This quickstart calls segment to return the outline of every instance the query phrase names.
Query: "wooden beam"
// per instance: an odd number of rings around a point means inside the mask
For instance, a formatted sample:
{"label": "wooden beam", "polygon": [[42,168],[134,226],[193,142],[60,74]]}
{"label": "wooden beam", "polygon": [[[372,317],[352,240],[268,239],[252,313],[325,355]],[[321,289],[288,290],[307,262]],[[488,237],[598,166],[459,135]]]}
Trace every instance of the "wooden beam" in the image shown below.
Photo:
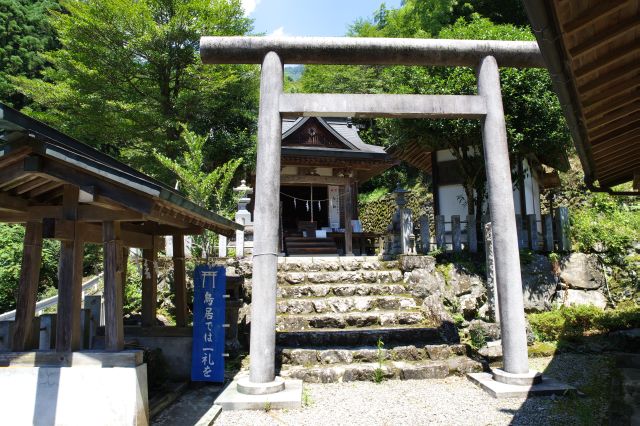
{"label": "wooden beam", "polygon": [[640,84],[640,74],[635,76],[599,91],[594,93],[589,96],[583,96],[581,101],[583,108],[590,108],[596,105],[607,101],[618,96],[625,91],[632,89],[636,89]]}
{"label": "wooden beam", "polygon": [[143,249],[142,294],[142,327],[151,327],[156,325],[157,295],[157,273],[156,269],[157,259],[157,250],[155,246],[148,249]]}
{"label": "wooden beam", "polygon": [[16,212],[26,212],[28,204],[27,200],[18,197],[14,197],[4,192],[0,192],[0,211],[2,210]]}
{"label": "wooden beam", "polygon": [[633,175],[632,171],[635,167],[640,161],[640,154],[635,155],[630,155],[625,158],[614,163],[605,168],[604,167],[599,170],[597,175],[599,179],[605,179],[610,178],[613,176],[617,176],[622,174],[630,176],[628,180],[631,180]]}
{"label": "wooden beam", "polygon": [[174,285],[176,316],[176,326],[181,327],[187,326],[188,313],[187,306],[186,275],[185,262],[184,235],[173,235],[173,254],[174,276]]}
{"label": "wooden beam", "polygon": [[42,195],[50,191],[54,190],[62,185],[60,182],[56,181],[50,181],[28,192],[27,197],[30,198],[34,198]]}
{"label": "wooden beam", "polygon": [[14,192],[19,195],[21,195],[25,193],[35,189],[49,182],[48,180],[39,176],[33,176],[33,179],[25,183],[20,185],[14,189]]}
{"label": "wooden beam", "polygon": [[609,102],[601,104],[599,103],[589,107],[583,107],[585,118],[592,119],[602,115],[604,115],[616,109],[637,101],[640,97],[640,91],[634,90],[627,93],[619,93],[614,98],[609,100]]}
{"label": "wooden beam", "polygon": [[589,133],[589,140],[594,148],[601,144],[606,144],[610,140],[626,138],[630,134],[638,128],[638,123],[640,123],[640,119],[639,121],[628,123],[630,124],[612,130],[607,128],[601,130],[597,132]]}
{"label": "wooden beam", "polygon": [[599,118],[593,119],[587,121],[587,127],[592,130],[597,128],[608,124],[625,118],[636,112],[640,111],[640,100],[638,100],[624,107],[615,110]]}
{"label": "wooden beam", "polygon": [[636,190],[640,191],[640,169],[636,169],[634,173],[633,184],[633,189]]}
{"label": "wooden beam", "polygon": [[108,351],[120,351],[124,349],[123,312],[123,269],[122,242],[120,238],[120,223],[112,221],[106,221],[102,223],[103,237],[104,261],[104,301],[105,323],[105,349]]}
{"label": "wooden beam", "polygon": [[345,186],[349,184],[349,178],[345,178],[333,176],[325,176],[303,175],[281,175],[281,184],[287,185],[308,184],[312,184]]}
{"label": "wooden beam", "polygon": [[23,178],[30,173],[25,171],[24,164],[24,160],[19,162],[13,163],[7,166],[3,166],[0,170],[0,187],[4,187],[19,179]]}
{"label": "wooden beam", "polygon": [[149,196],[120,186],[105,180],[105,179],[65,165],[56,161],[43,161],[41,168],[41,172],[81,187],[94,187],[101,197],[107,198],[120,205],[125,206],[130,209],[142,213],[149,213],[154,205],[154,201]]}
{"label": "wooden beam", "polygon": [[344,187],[344,199],[345,205],[344,209],[345,249],[345,256],[353,256],[353,233],[351,220],[353,216],[352,189],[350,183]]}
{"label": "wooden beam", "polygon": [[27,347],[28,343],[32,341],[32,326],[35,313],[35,306],[38,289],[42,250],[42,224],[39,222],[28,222],[26,225],[23,248],[23,252],[19,286],[18,291],[12,350],[18,352],[33,348]]}
{"label": "wooden beam", "polygon": [[599,169],[604,165],[614,164],[619,161],[625,159],[629,156],[634,155],[638,155],[640,152],[640,144],[636,147],[630,147],[626,149],[621,149],[614,151],[609,155],[598,157],[594,157],[594,162],[597,169]]}
{"label": "wooden beam", "polygon": [[[636,39],[631,43],[627,44],[610,51],[603,55],[598,56],[595,60],[581,67],[574,70],[574,74],[576,78],[582,78],[605,68],[616,62],[621,61],[631,56],[636,55],[638,51],[640,51],[640,39]],[[627,66],[632,66],[627,60]]]}
{"label": "wooden beam", "polygon": [[77,214],[77,205],[79,192],[77,187],[72,185],[65,185],[63,199],[63,214],[66,220],[73,225],[73,238],[61,241],[60,257],[58,270],[59,282],[59,295],[56,337],[56,352],[67,352],[81,349],[81,333],[80,314],[82,291],[82,266],[84,243],[81,225],[75,221]]}
{"label": "wooden beam", "polygon": [[605,73],[595,79],[589,80],[583,84],[577,83],[578,92],[583,96],[589,93],[594,92],[600,93],[604,91],[608,91],[610,89],[605,88],[608,84],[612,84],[621,80],[626,80],[638,74],[638,69],[635,67],[630,67],[626,64],[622,64],[614,69],[609,70]]}
{"label": "wooden beam", "polygon": [[29,174],[25,174],[11,181],[1,183],[2,189],[2,190],[7,191],[13,190],[13,189],[22,185],[25,183],[30,182],[33,178],[34,180],[34,176]]}
{"label": "wooden beam", "polygon": [[281,94],[279,102],[282,117],[316,116],[325,116],[344,117],[348,116],[365,117],[420,118],[483,118],[486,114],[485,100],[481,97],[474,95],[400,95],[378,94]]}
{"label": "wooden beam", "polygon": [[593,25],[594,21],[601,19],[615,12],[624,6],[628,2],[625,0],[608,0],[610,1],[596,3],[594,6],[587,9],[575,18],[563,24],[562,26],[565,37],[589,25]]}
{"label": "wooden beam", "polygon": [[81,221],[95,222],[110,221],[129,221],[144,220],[144,215],[138,212],[129,210],[114,210],[98,206],[90,205],[82,205],[78,207],[78,220]]}
{"label": "wooden beam", "polygon": [[633,13],[631,17],[623,21],[617,21],[615,25],[610,26],[606,30],[595,32],[592,38],[587,39],[580,44],[568,50],[573,59],[592,51],[620,37],[630,31],[636,31],[638,26],[638,16]]}
{"label": "wooden beam", "polygon": [[180,227],[156,223],[156,222],[147,221],[142,223],[123,223],[123,229],[125,230],[137,232],[150,235],[159,235],[163,236],[172,235],[198,235],[203,232],[203,228],[198,226]]}
{"label": "wooden beam", "polygon": [[607,125],[594,130],[588,128],[588,135],[596,144],[595,140],[608,139],[617,136],[621,133],[626,133],[635,129],[640,121],[640,114],[633,114],[635,115],[626,116],[612,122]]}

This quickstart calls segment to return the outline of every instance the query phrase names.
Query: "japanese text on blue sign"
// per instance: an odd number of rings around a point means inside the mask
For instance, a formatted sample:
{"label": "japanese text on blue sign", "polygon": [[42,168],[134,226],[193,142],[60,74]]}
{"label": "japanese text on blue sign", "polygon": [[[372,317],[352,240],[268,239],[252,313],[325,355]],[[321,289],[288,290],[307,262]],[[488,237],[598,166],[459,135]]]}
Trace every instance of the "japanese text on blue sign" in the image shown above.
{"label": "japanese text on blue sign", "polygon": [[192,361],[191,378],[194,381],[224,382],[224,333],[225,311],[226,272],[224,267],[220,266],[200,265],[195,268],[194,275],[193,331]]}

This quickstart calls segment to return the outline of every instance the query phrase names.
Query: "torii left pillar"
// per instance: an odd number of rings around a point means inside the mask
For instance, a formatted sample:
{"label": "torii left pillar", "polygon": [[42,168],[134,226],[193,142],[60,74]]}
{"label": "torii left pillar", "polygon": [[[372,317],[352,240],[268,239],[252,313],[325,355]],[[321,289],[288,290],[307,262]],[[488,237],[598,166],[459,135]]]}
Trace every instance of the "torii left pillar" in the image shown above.
{"label": "torii left pillar", "polygon": [[250,365],[250,375],[238,381],[238,392],[251,395],[276,393],[285,389],[284,381],[275,375],[276,300],[278,239],[279,222],[278,218],[280,178],[282,123],[279,111],[279,98],[283,91],[283,65],[278,55],[274,52],[270,52],[265,55],[261,70],[257,163],[256,173],[255,221],[253,263],[253,281],[251,310]]}

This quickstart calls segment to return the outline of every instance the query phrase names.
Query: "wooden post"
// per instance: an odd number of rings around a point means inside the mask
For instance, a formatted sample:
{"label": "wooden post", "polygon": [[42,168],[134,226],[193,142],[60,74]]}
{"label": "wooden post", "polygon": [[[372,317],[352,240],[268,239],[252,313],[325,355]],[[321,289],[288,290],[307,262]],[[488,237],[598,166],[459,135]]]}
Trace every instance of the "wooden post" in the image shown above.
{"label": "wooden post", "polygon": [[[124,307],[127,303],[126,292],[126,287],[128,272],[128,263],[130,250],[129,247],[123,247],[122,249],[123,253],[122,254],[123,258],[122,263],[122,288],[123,286],[122,295],[122,301]],[[100,315],[104,315],[103,311]]]}
{"label": "wooden post", "polygon": [[105,221],[102,225],[103,234],[104,256],[104,282],[105,326],[105,349],[108,351],[120,351],[124,349],[123,312],[123,276],[124,274],[120,223],[112,221]]}
{"label": "wooden post", "polygon": [[452,247],[454,252],[461,252],[461,230],[460,215],[452,215],[451,218],[452,240]]}
{"label": "wooden post", "polygon": [[435,222],[436,244],[437,248],[442,250],[446,250],[445,229],[445,220],[444,215],[437,215],[435,218]]}
{"label": "wooden post", "polygon": [[353,210],[352,189],[351,185],[347,184],[344,188],[345,210],[344,209],[345,219],[345,256],[353,256],[353,236],[352,225],[351,221],[353,216]]}
{"label": "wooden post", "polygon": [[143,255],[142,291],[142,327],[150,327],[156,325],[157,295],[157,272],[155,267],[157,259],[156,239],[154,236],[154,247],[151,249],[143,249],[142,253]]}
{"label": "wooden post", "polygon": [[35,306],[39,280],[39,275],[41,263],[42,247],[42,223],[38,222],[28,222],[26,226],[24,240],[20,279],[17,300],[16,314],[15,319],[13,341],[13,351],[23,351],[27,349],[32,349],[27,347],[27,342],[32,341],[32,325],[35,313]]}
{"label": "wooden post", "polygon": [[528,220],[528,227],[527,227],[529,234],[529,249],[536,251],[538,250],[538,235],[537,218],[535,214],[531,214],[527,216]]}
{"label": "wooden post", "polygon": [[176,311],[176,325],[179,327],[187,327],[187,306],[186,283],[185,257],[184,254],[184,237],[181,235],[173,235],[173,254],[174,276],[175,305]]}
{"label": "wooden post", "polygon": [[551,214],[542,215],[543,225],[542,230],[543,228],[544,250],[547,252],[552,252],[554,249],[553,226],[553,222]]}
{"label": "wooden post", "polygon": [[471,253],[478,253],[478,244],[476,222],[476,215],[467,215],[467,225],[466,229],[467,235],[467,244],[468,248]]}
{"label": "wooden post", "polygon": [[82,300],[82,268],[83,252],[82,225],[76,221],[79,192],[79,188],[71,185],[65,185],[63,192],[63,216],[66,221],[69,234],[65,235],[65,239],[61,241],[60,257],[58,270],[59,284],[59,294],[56,337],[56,352],[68,352],[80,349],[81,345],[81,335],[80,312]]}

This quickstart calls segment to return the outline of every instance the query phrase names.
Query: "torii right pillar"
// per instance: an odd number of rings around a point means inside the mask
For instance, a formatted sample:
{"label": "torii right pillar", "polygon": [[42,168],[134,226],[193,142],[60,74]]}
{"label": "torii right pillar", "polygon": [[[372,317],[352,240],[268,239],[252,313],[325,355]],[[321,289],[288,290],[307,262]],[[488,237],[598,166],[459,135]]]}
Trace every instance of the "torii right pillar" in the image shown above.
{"label": "torii right pillar", "polygon": [[505,119],[503,108],[498,64],[494,56],[487,56],[481,60],[477,70],[478,80],[478,94],[484,98],[486,103],[486,115],[482,123],[482,131],[489,203],[493,232],[493,244],[501,326],[501,333],[504,365],[502,370],[494,369],[494,380],[506,383],[502,378],[512,376],[532,376],[531,384],[541,376],[529,371],[525,319],[520,264],[511,176]]}

